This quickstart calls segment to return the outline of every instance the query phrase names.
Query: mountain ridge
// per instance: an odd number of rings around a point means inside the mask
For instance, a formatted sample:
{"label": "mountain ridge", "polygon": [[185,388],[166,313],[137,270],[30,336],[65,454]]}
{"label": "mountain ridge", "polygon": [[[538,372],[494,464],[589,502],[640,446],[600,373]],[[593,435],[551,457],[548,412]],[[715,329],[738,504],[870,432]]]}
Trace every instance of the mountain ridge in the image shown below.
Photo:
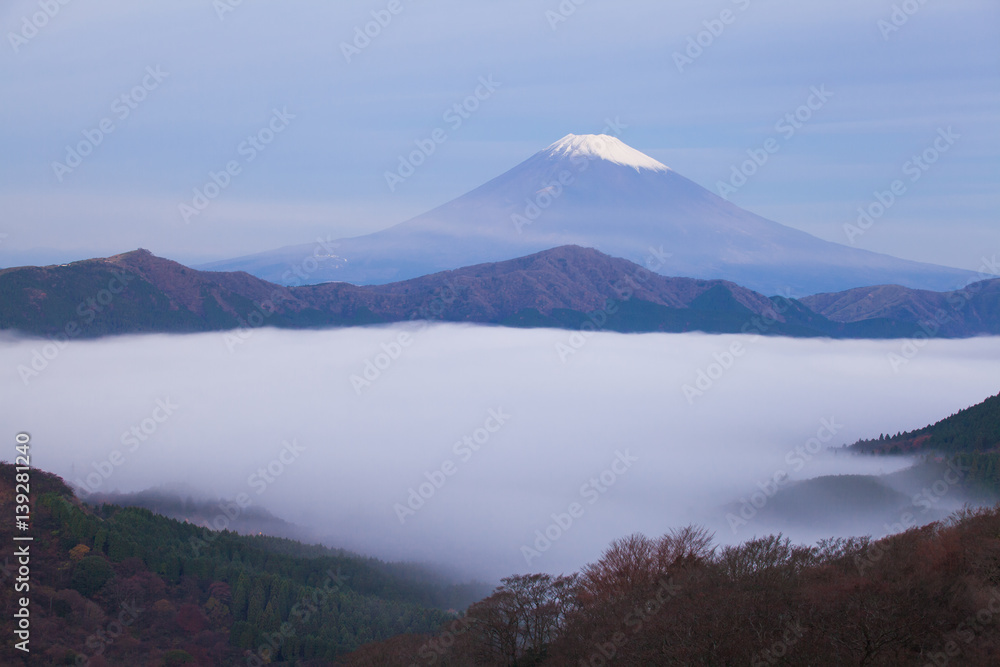
{"label": "mountain ridge", "polygon": [[982,280],[948,292],[934,292],[926,290],[912,290],[896,285],[886,285],[854,289],[834,294],[821,294],[805,297],[800,301],[813,311],[833,321],[845,323],[856,322],[878,318],[922,324],[927,328],[947,334],[971,330],[990,331],[1000,328],[997,318],[1000,313],[1000,280]]}
{"label": "mountain ridge", "polygon": [[[929,329],[920,316],[949,296],[889,287],[795,300],[782,296],[769,297],[728,281],[662,276],[625,259],[612,257],[590,248],[564,246],[503,262],[480,264],[383,285],[357,286],[347,283],[325,283],[295,287],[272,284],[244,272],[201,272],[141,249],[109,257],[44,267],[20,267],[0,270],[0,329],[35,335],[91,338],[115,334],[218,331],[261,326],[297,329],[382,324],[420,319],[524,327],[578,328],[595,326],[617,332],[682,332],[733,333],[762,331],[753,321],[770,322],[763,330],[766,334],[800,337],[868,338],[911,337]],[[946,337],[1000,334],[1000,280],[976,283],[975,317],[956,318],[934,333]],[[927,305],[890,316],[865,301],[884,290],[898,300],[901,291],[911,301],[927,300]],[[855,310],[873,315],[839,322],[809,308],[811,302],[837,313],[851,310],[850,297],[862,302]]]}
{"label": "mountain ridge", "polygon": [[[671,259],[656,270],[658,274],[728,280],[766,294],[782,293],[798,297],[871,285],[897,283],[915,289],[949,290],[977,279],[973,272],[904,260],[824,240],[746,211],[617,139],[607,135],[569,135],[480,186],[421,215],[374,233],[329,242],[334,249],[318,256],[313,279],[358,284],[384,284],[481,263],[500,262],[568,244],[588,247],[641,264],[651,247],[666,247]],[[316,255],[314,244],[292,246],[198,266],[205,270],[243,270],[273,282],[293,284],[286,268]]]}

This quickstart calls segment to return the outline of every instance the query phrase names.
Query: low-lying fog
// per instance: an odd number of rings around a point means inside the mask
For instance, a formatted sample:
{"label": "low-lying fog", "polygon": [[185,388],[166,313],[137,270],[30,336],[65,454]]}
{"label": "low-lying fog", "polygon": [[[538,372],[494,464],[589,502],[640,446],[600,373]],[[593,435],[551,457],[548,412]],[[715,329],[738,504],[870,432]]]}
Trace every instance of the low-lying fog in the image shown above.
{"label": "low-lying fog", "polygon": [[[611,540],[638,530],[652,536],[691,522],[709,525],[722,543],[780,530],[797,541],[810,541],[836,533],[881,533],[907,509],[921,522],[959,505],[962,493],[950,489],[918,503],[907,488],[876,516],[856,516],[864,490],[830,495],[828,488],[774,501],[759,489],[777,476],[800,480],[835,474],[881,474],[907,468],[907,459],[814,456],[819,447],[923,426],[998,392],[1000,337],[938,342],[904,348],[904,341],[832,341],[738,336],[581,334],[564,331],[437,325],[298,332],[263,329],[237,334],[126,337],[73,343],[60,350],[41,340],[4,340],[0,346],[0,423],[9,443],[0,457],[12,461],[15,432],[31,432],[33,464],[93,490],[131,492],[164,484],[213,497],[239,498],[313,531],[318,540],[387,559],[429,561],[454,566],[465,575],[494,578],[519,571],[571,571],[597,558]],[[740,500],[765,506],[758,514]]]}

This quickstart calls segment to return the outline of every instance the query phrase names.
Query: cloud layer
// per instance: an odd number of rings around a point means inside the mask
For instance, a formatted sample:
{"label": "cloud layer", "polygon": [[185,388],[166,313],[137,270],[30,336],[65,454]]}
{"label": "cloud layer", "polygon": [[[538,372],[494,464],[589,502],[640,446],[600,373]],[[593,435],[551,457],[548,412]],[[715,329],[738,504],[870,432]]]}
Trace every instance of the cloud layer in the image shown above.
{"label": "cloud layer", "polygon": [[[901,341],[832,341],[699,335],[582,335],[564,331],[437,325],[426,328],[362,328],[316,332],[252,331],[243,339],[230,334],[132,337],[71,344],[55,353],[40,340],[6,340],[0,348],[2,431],[9,434],[31,432],[34,464],[101,491],[135,491],[159,485],[181,486],[209,497],[244,497],[334,544],[385,558],[434,561],[489,578],[519,571],[567,571],[596,558],[610,540],[638,530],[653,536],[692,521],[716,528],[720,542],[746,538],[770,527],[748,525],[736,537],[727,527],[724,508],[782,470],[799,480],[834,473],[892,472],[906,461],[800,457],[819,441],[832,445],[925,425],[997,392],[1000,338],[932,342],[910,351]],[[34,353],[53,358],[24,384],[17,367],[31,365]],[[792,528],[792,538],[811,540],[828,534],[822,526]],[[726,358],[732,343],[742,342],[744,355]],[[909,359],[894,371],[889,354]]]}

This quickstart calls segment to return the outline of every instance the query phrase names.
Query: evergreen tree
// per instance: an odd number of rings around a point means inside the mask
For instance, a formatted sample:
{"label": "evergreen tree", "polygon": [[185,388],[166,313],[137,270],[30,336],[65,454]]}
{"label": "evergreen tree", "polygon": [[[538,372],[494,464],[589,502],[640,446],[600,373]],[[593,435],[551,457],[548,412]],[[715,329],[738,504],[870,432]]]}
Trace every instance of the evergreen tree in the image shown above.
{"label": "evergreen tree", "polygon": [[259,627],[260,621],[267,603],[266,594],[262,578],[257,578],[253,584],[249,598],[247,614],[247,620],[253,627]]}
{"label": "evergreen tree", "polygon": [[234,619],[242,620],[246,619],[249,597],[250,581],[245,571],[241,571],[232,592],[232,596],[231,611]]}

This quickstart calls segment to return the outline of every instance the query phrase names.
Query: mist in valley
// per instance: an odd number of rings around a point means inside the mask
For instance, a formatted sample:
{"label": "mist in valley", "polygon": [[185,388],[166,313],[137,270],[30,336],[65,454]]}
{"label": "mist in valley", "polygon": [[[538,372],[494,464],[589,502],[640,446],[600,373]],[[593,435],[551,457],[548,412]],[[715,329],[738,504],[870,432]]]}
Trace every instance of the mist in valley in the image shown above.
{"label": "mist in valley", "polygon": [[706,524],[723,544],[777,531],[803,543],[839,534],[875,534],[941,518],[968,500],[946,469],[912,466],[908,457],[865,458],[825,451],[857,440],[922,427],[998,392],[1000,338],[922,341],[838,341],[693,334],[616,334],[451,325],[414,325],[317,331],[256,330],[180,336],[155,335],[73,342],[61,348],[45,340],[6,338],[0,348],[3,432],[31,431],[33,465],[62,475],[83,497],[157,489],[214,501],[215,515],[198,518],[218,526],[265,511],[295,526],[297,536],[385,559],[427,562],[447,566],[458,576],[490,579],[521,572],[568,572],[596,559],[610,541],[636,531],[655,536],[689,523]]}

